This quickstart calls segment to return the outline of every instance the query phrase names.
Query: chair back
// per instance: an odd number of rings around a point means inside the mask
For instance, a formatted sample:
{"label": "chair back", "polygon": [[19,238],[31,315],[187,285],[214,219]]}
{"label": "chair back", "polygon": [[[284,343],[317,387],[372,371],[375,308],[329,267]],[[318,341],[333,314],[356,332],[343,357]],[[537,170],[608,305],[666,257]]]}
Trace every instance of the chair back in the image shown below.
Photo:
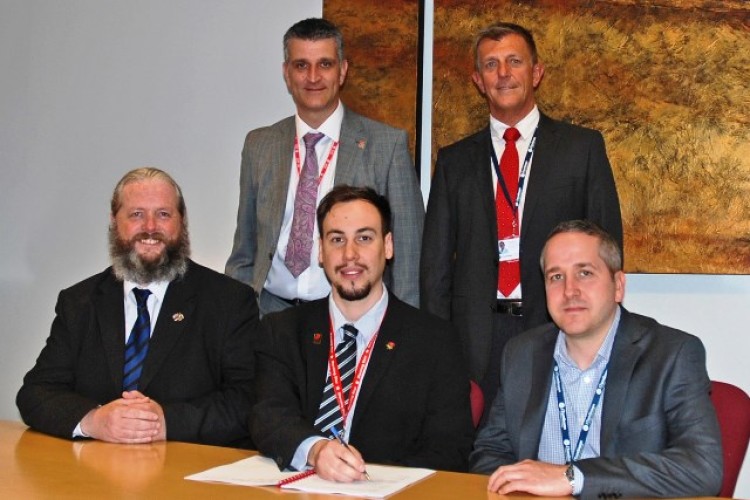
{"label": "chair back", "polygon": [[715,408],[720,427],[724,468],[722,486],[719,496],[724,497],[732,497],[750,440],[750,397],[740,388],[724,382],[712,381],[710,396]]}
{"label": "chair back", "polygon": [[474,427],[477,428],[480,422],[484,409],[484,398],[483,393],[479,385],[472,380],[470,382],[471,386],[470,391],[470,399],[472,418]]}

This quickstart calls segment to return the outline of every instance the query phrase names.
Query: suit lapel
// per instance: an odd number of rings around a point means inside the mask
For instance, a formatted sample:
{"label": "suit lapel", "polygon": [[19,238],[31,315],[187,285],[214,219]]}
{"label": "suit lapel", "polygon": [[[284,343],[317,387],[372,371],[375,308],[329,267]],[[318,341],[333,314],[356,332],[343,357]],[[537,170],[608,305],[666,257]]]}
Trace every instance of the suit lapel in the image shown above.
{"label": "suit lapel", "polygon": [[172,281],[168,286],[155,328],[150,339],[148,353],[144,362],[143,369],[138,385],[141,392],[145,391],[178,341],[183,335],[189,335],[194,331],[190,328],[194,324],[197,293],[193,286],[189,269],[184,278]]}
{"label": "suit lapel", "polygon": [[330,323],[328,309],[328,301],[324,299],[317,302],[309,315],[300,314],[300,327],[298,333],[300,337],[299,341],[306,360],[307,400],[309,404],[308,409],[311,413],[310,417],[314,420],[317,415],[326,381],[328,364],[328,355],[330,347]]}
{"label": "suit lapel", "polygon": [[475,146],[471,150],[471,157],[466,164],[474,169],[475,184],[475,188],[481,200],[483,212],[489,215],[486,219],[488,224],[488,230],[487,234],[491,235],[491,243],[493,248],[496,248],[498,236],[497,235],[497,220],[494,189],[490,161],[491,149],[492,147],[490,129],[488,126],[474,136]]}
{"label": "suit lapel", "polygon": [[357,423],[363,415],[367,414],[367,408],[379,384],[387,372],[389,367],[397,352],[397,349],[390,349],[386,346],[392,342],[394,346],[400,343],[403,332],[400,310],[402,304],[398,303],[396,298],[391,293],[387,310],[382,322],[367,368],[356,403],[355,413],[352,422],[352,428],[356,428]]}
{"label": "suit lapel", "polygon": [[268,226],[272,232],[270,241],[277,242],[280,234],[290,181],[289,174],[293,159],[293,152],[296,130],[294,117],[290,117],[281,122],[279,126],[278,139],[270,146],[272,150],[269,154],[270,164],[267,170],[268,176],[267,181],[260,184],[267,187],[264,191],[268,201],[270,219]]}
{"label": "suit lapel", "polygon": [[112,377],[111,382],[115,388],[115,393],[120,393],[122,389],[125,344],[126,340],[125,327],[124,298],[124,291],[122,282],[116,280],[110,269],[107,277],[100,283],[98,294],[95,298],[92,306],[95,312],[102,343],[104,350],[104,355]]}
{"label": "suit lapel", "polygon": [[537,144],[529,173],[529,179],[524,204],[521,235],[523,240],[525,235],[534,232],[529,230],[524,231],[523,227],[531,227],[536,207],[543,194],[547,191],[545,185],[550,176],[550,169],[557,164],[556,159],[557,144],[559,139],[554,122],[543,114],[540,114],[537,136]]}
{"label": "suit lapel", "polygon": [[520,432],[519,443],[519,458],[537,458],[541,434],[546,414],[548,398],[551,387],[553,353],[558,331],[556,327],[552,327],[537,340],[539,344],[534,351],[531,382],[528,399]]}
{"label": "suit lapel", "polygon": [[348,108],[344,108],[344,114],[340,131],[338,156],[336,161],[335,184],[348,184],[353,185],[357,184],[358,173],[364,164],[363,156],[368,140],[360,120],[357,115],[351,112]]}
{"label": "suit lapel", "polygon": [[622,413],[621,408],[625,407],[629,386],[635,365],[642,355],[643,349],[642,345],[639,341],[647,331],[634,326],[629,314],[625,309],[621,307],[621,319],[610,357],[608,372],[603,401],[601,420],[601,434],[600,439],[602,456],[611,456],[616,453],[616,433]]}

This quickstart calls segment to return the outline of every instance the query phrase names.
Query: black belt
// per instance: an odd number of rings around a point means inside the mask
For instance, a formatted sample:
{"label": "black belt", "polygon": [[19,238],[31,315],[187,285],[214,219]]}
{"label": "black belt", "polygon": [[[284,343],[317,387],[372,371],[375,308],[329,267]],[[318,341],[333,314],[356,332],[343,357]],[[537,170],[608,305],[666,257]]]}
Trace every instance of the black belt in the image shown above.
{"label": "black belt", "polygon": [[309,301],[307,300],[297,298],[293,299],[288,299],[281,297],[277,296],[279,299],[283,301],[292,306],[296,306],[307,302]]}
{"label": "black belt", "polygon": [[498,299],[497,302],[495,312],[499,314],[507,314],[513,316],[522,316],[523,312],[522,301],[502,299]]}

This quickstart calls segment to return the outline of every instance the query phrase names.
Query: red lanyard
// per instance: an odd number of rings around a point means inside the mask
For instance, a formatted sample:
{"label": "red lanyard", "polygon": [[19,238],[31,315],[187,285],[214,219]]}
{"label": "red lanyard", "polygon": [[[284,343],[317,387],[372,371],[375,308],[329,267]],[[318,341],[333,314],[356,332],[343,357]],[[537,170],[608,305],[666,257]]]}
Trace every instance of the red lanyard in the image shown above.
{"label": "red lanyard", "polygon": [[[317,181],[318,185],[319,185],[325,175],[326,172],[330,165],[330,164],[338,145],[338,141],[334,141],[330,149],[326,160],[321,171]],[[298,137],[295,136],[294,147],[294,155],[296,170],[298,177],[301,175],[301,164],[299,148],[299,144]],[[311,151],[307,151],[306,154],[315,154],[315,150]]]}
{"label": "red lanyard", "polygon": [[347,417],[352,408],[366,367],[373,347],[379,332],[376,332],[368,343],[357,365],[349,395],[348,401],[344,401],[343,389],[340,372],[336,358],[333,322],[329,315],[330,331],[330,346],[328,363],[335,396],[344,421],[346,423]]}

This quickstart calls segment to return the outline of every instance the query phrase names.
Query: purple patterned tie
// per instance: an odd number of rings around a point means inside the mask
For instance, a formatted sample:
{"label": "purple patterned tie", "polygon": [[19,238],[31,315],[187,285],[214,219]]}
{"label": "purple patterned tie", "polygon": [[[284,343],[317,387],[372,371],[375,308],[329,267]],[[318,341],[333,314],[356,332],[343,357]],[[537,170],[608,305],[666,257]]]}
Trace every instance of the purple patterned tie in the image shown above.
{"label": "purple patterned tie", "polygon": [[285,263],[292,275],[296,278],[309,267],[313,240],[313,231],[316,214],[318,187],[318,164],[314,146],[324,137],[324,133],[308,133],[303,138],[306,151],[304,165],[301,172],[294,203],[294,210],[291,231],[285,257]]}

